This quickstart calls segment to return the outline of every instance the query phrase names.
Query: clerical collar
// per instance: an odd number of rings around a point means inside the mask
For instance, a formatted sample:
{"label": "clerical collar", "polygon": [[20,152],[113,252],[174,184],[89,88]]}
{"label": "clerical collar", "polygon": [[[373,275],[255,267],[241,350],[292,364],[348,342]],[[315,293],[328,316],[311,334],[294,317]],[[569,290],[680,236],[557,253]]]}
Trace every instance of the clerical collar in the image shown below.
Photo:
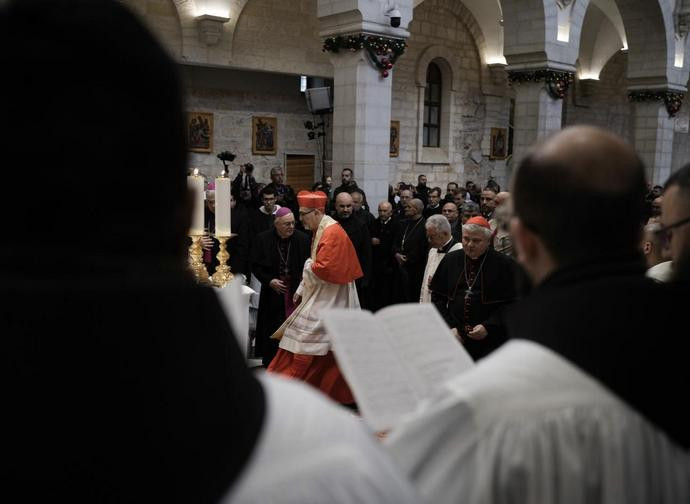
{"label": "clerical collar", "polygon": [[440,247],[437,249],[439,253],[447,253],[448,251],[452,246],[453,239],[451,235],[451,238],[441,247]]}
{"label": "clerical collar", "polygon": [[381,220],[381,223],[385,225],[386,224],[390,221],[392,217],[389,217],[385,220]]}
{"label": "clerical collar", "polygon": [[465,255],[466,258],[469,263],[475,264],[480,262],[488,252],[488,247],[487,250],[477,258],[475,259],[473,259],[466,254]]}

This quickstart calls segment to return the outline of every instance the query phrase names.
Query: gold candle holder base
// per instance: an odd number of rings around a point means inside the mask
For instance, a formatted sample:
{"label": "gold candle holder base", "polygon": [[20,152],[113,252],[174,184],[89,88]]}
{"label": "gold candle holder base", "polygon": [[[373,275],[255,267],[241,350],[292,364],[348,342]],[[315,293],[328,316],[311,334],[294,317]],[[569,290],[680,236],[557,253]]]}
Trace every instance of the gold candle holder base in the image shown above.
{"label": "gold candle holder base", "polygon": [[203,252],[200,241],[203,235],[190,235],[192,242],[189,248],[189,265],[198,283],[209,283],[209,277],[208,272],[203,262]]}
{"label": "gold candle holder base", "polygon": [[220,249],[216,257],[219,263],[211,278],[212,284],[217,287],[222,288],[234,279],[234,275],[231,271],[231,268],[227,265],[230,255],[227,249],[227,241],[238,235],[232,234],[229,236],[214,236],[219,242],[219,247]]}

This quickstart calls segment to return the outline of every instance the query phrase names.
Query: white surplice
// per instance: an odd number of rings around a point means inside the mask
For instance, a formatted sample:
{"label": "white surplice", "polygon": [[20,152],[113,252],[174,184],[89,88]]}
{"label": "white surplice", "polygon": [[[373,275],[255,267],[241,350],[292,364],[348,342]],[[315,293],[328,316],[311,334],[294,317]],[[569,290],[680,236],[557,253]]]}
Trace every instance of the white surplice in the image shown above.
{"label": "white surplice", "polygon": [[[431,303],[431,293],[429,290],[428,284],[436,271],[442,259],[445,257],[446,253],[439,253],[437,248],[433,248],[429,251],[420,294],[420,303]],[[456,243],[447,251],[449,252],[462,249],[462,243]]]}
{"label": "white surplice", "polygon": [[[321,311],[330,308],[342,308],[359,309],[360,305],[354,281],[346,284],[337,284],[321,280],[312,270],[312,265],[316,260],[316,251],[323,232],[328,226],[339,225],[334,219],[324,215],[317,230],[312,244],[311,257],[305,261],[301,282],[295,293],[302,296],[302,301],[276,332],[276,334],[282,334],[279,347],[295,354],[323,356],[331,350],[331,344],[321,321]],[[343,239],[349,239],[344,234]]]}
{"label": "white surplice", "polygon": [[596,381],[550,350],[533,342],[515,339],[479,362],[476,367],[449,382],[443,391],[392,433],[387,442],[389,451],[428,503],[527,503],[531,504],[668,503],[690,503],[690,454],[672,443],[667,437]]}
{"label": "white surplice", "polygon": [[239,479],[220,504],[347,504],[351,503],[410,504],[420,502],[414,490],[360,419],[336,405],[305,384],[262,373],[259,377],[266,395],[266,416],[257,445]]}

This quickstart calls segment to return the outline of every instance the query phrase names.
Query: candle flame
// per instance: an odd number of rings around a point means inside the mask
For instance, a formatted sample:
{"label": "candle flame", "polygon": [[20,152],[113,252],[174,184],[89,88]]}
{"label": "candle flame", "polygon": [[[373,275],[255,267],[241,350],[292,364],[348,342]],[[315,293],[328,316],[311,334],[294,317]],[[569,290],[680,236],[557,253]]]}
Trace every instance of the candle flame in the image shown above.
{"label": "candle flame", "polygon": [[198,176],[199,174],[199,169],[197,168],[195,168],[193,172],[194,177],[195,176]]}

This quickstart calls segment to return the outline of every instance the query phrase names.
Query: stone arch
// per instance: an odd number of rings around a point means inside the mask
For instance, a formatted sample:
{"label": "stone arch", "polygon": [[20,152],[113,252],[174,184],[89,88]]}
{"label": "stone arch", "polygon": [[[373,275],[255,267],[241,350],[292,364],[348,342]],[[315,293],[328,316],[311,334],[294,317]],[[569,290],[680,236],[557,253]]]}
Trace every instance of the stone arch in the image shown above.
{"label": "stone arch", "polygon": [[580,79],[598,80],[602,70],[610,59],[616,55],[622,49],[627,51],[627,40],[622,19],[614,0],[590,0],[588,4],[584,19],[581,25],[581,32],[579,36],[578,63],[577,74]]}
{"label": "stone arch", "polygon": [[179,14],[173,0],[123,0],[124,4],[141,18],[157,37],[162,44],[175,59],[181,58],[182,50],[182,28],[180,22]]}
{"label": "stone arch", "polygon": [[419,87],[426,87],[426,75],[428,66],[432,61],[440,65],[443,77],[443,85],[449,90],[454,91],[458,91],[457,84],[457,80],[454,76],[453,68],[459,68],[459,62],[453,52],[448,48],[437,45],[433,45],[424,49],[420,55],[417,61],[415,73],[416,79],[416,85]]}
{"label": "stone arch", "polygon": [[675,33],[673,19],[673,10],[669,0],[616,0],[625,28],[629,51],[628,58],[628,78],[632,86],[647,87],[651,86],[676,85],[684,86],[687,79],[687,71],[685,71],[685,79],[682,78],[682,70],[674,69],[675,43]]}
{"label": "stone arch", "polygon": [[[548,62],[550,66],[573,71],[577,58],[583,21],[590,0],[543,0],[536,2],[532,0],[501,0],[503,11],[505,48],[504,52],[508,63],[515,67],[526,66],[544,65]],[[531,13],[527,17],[524,13]]]}

